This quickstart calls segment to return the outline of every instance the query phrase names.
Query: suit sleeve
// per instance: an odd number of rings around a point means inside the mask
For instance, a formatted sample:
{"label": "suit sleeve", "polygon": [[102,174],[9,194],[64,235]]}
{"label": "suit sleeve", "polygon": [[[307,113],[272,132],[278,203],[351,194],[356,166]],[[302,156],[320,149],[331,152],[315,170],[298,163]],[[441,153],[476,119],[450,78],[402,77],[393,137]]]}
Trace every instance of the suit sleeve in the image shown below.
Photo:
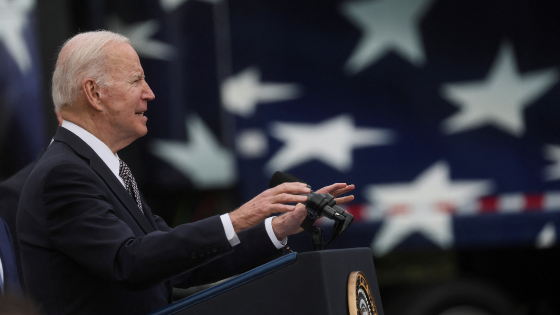
{"label": "suit sleeve", "polygon": [[211,283],[220,280],[242,273],[281,256],[282,250],[277,249],[271,241],[267,233],[264,222],[254,227],[238,233],[241,243],[233,247],[233,253],[221,259],[209,262],[179,276],[174,279],[173,284],[175,287],[186,288],[193,286]]}
{"label": "suit sleeve", "polygon": [[156,215],[153,215],[154,223],[155,221],[157,228],[158,226],[159,231],[170,231],[171,229],[164,220],[160,217]]}
{"label": "suit sleeve", "polygon": [[[233,253],[230,254],[204,264],[173,279],[173,284],[175,287],[184,288],[215,282],[247,271],[271,260],[281,256],[283,250],[278,250],[270,240],[264,222],[256,226],[247,230],[237,233],[241,243],[233,247]],[[160,230],[166,231],[171,229],[161,217],[154,215],[153,217],[156,224]]]}
{"label": "suit sleeve", "polygon": [[173,229],[162,227],[164,231],[158,231],[143,235],[137,236],[127,224],[116,215],[114,207],[109,201],[107,193],[102,190],[99,177],[87,166],[74,163],[62,163],[53,167],[46,176],[43,188],[43,204],[46,217],[47,232],[52,247],[76,261],[91,271],[108,281],[114,281],[131,290],[144,289],[222,257],[230,255],[233,251],[225,235],[220,219],[216,216],[193,223],[181,225]]}

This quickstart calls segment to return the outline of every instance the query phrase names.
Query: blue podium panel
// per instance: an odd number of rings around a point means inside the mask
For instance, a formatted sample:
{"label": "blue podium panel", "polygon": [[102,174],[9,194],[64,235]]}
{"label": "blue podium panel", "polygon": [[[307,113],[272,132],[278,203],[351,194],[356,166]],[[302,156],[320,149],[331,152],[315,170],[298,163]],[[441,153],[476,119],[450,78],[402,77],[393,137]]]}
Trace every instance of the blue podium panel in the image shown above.
{"label": "blue podium panel", "polygon": [[351,249],[328,250],[287,255],[178,302],[151,314],[156,315],[222,314],[235,315],[267,314],[272,315],[337,315],[349,313],[349,299],[355,305],[363,300],[356,294],[358,285],[354,278],[349,277],[359,270],[371,288],[368,300],[373,302],[371,314],[384,315],[373,260],[371,248],[353,248]]}

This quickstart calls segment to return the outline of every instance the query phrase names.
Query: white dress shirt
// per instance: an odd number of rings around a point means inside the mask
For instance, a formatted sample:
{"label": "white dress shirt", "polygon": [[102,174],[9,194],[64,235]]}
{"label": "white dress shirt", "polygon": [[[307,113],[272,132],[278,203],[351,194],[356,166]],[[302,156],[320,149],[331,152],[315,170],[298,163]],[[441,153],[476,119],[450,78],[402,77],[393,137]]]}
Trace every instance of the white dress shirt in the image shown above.
{"label": "white dress shirt", "polygon": [[[81,139],[92,148],[95,153],[101,158],[111,171],[126,189],[126,186],[123,180],[119,175],[120,162],[117,154],[112,152],[108,146],[92,134],[81,127],[69,121],[63,120],[63,124],[61,126],[73,133]],[[240,243],[240,241],[233,227],[229,214],[224,214],[220,216],[226,236],[231,246],[234,246]],[[281,241],[278,240],[275,235],[271,225],[272,217],[265,219],[265,227],[268,235],[274,245],[279,249],[285,246],[287,242],[287,238],[285,238]],[[1,264],[0,266],[0,273],[1,271]]]}

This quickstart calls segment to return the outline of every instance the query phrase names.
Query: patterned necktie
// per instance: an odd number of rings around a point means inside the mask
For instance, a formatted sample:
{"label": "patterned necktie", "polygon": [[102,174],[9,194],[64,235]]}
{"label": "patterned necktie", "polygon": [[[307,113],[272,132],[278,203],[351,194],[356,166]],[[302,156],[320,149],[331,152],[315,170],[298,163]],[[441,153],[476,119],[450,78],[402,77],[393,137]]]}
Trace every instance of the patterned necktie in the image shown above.
{"label": "patterned necktie", "polygon": [[126,163],[121,160],[120,160],[119,175],[123,180],[129,193],[135,200],[139,208],[142,212],[143,213],[142,205],[141,204],[139,192],[136,181],[135,180],[129,168]]}

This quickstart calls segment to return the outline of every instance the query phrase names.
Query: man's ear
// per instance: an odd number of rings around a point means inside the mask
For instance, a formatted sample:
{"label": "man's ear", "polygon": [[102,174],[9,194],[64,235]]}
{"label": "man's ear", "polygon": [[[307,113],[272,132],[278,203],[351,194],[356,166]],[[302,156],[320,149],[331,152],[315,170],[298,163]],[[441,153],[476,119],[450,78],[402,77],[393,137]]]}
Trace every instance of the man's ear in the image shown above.
{"label": "man's ear", "polygon": [[102,111],[104,107],[101,97],[99,85],[91,78],[86,78],[82,83],[82,90],[88,102],[94,109],[98,111]]}

